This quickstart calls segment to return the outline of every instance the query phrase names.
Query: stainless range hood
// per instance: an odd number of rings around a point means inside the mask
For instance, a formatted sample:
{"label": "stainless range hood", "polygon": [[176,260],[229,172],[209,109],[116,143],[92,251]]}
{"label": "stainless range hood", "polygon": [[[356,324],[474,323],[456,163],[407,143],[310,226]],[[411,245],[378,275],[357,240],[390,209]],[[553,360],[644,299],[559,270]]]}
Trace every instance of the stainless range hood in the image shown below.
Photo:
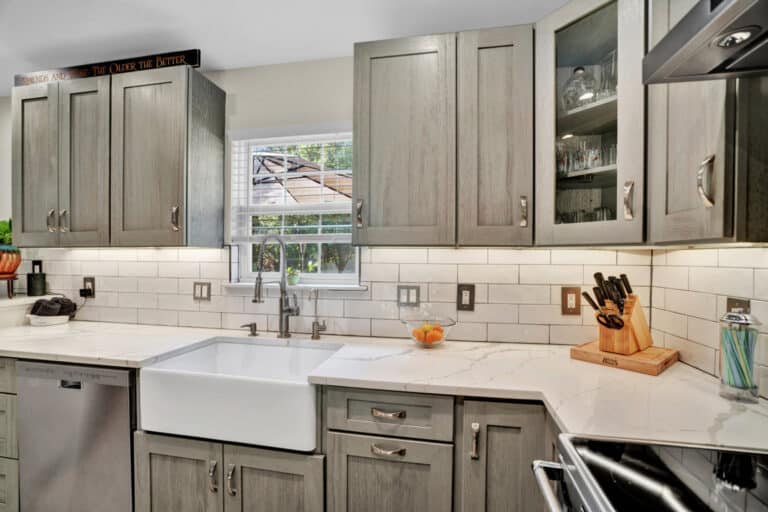
{"label": "stainless range hood", "polygon": [[700,0],[662,40],[645,56],[643,63],[643,78],[645,84],[690,81],[729,78],[768,73],[768,0]]}

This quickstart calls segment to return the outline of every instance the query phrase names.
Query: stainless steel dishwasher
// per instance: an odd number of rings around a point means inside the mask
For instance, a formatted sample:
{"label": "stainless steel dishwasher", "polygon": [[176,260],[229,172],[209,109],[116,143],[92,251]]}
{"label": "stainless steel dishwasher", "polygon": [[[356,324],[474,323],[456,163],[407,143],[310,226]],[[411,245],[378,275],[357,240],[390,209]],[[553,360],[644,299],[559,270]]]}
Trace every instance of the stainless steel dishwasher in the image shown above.
{"label": "stainless steel dishwasher", "polygon": [[131,442],[132,421],[131,376],[129,371],[68,365],[27,362],[17,362],[17,371],[20,508],[25,512],[132,512],[132,475]]}

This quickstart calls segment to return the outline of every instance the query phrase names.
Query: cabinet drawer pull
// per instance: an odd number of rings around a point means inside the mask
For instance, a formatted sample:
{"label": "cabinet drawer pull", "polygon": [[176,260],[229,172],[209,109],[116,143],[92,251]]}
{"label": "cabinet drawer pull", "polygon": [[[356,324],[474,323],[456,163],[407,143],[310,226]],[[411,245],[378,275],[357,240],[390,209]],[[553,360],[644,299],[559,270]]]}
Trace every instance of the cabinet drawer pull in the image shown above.
{"label": "cabinet drawer pull", "polygon": [[393,411],[389,412],[373,407],[371,410],[371,415],[376,418],[391,419],[402,419],[406,418],[406,411],[402,410],[398,411]]}
{"label": "cabinet drawer pull", "polygon": [[[59,218],[58,223],[59,227],[59,231],[63,233],[69,232],[69,222],[67,218],[68,213],[68,209],[62,209],[59,213]],[[65,219],[67,219],[66,221],[65,223]]]}
{"label": "cabinet drawer pull", "polygon": [[170,214],[172,229],[174,232],[178,232],[180,230],[179,219],[179,212],[180,210],[179,206],[173,206],[170,210]]}
{"label": "cabinet drawer pull", "polygon": [[479,453],[478,449],[480,430],[480,424],[476,422],[471,423],[472,439],[470,458],[474,460],[479,459]]}
{"label": "cabinet drawer pull", "polygon": [[364,228],[363,217],[363,211],[364,199],[358,199],[356,205],[356,228]]}
{"label": "cabinet drawer pull", "polygon": [[634,217],[633,207],[634,199],[634,181],[625,181],[623,189],[623,200],[624,220],[632,220]]}
{"label": "cabinet drawer pull", "polygon": [[380,447],[375,444],[371,444],[371,451],[374,455],[385,456],[401,456],[401,457],[406,455],[406,448],[400,448],[388,450]]}
{"label": "cabinet drawer pull", "polygon": [[524,228],[528,227],[528,223],[529,209],[527,196],[520,196],[521,219],[519,223],[520,227]]}
{"label": "cabinet drawer pull", "polygon": [[[711,174],[714,169],[714,165],[715,155],[710,155],[701,163],[696,174],[697,190],[703,204],[706,208],[710,208],[714,206],[714,201],[712,193],[712,185]],[[709,185],[707,188],[711,190],[706,191],[704,186],[705,172],[708,170],[710,174]]]}
{"label": "cabinet drawer pull", "polygon": [[55,225],[54,224],[54,218],[56,211],[55,209],[49,209],[47,215],[46,220],[47,230],[52,233],[57,231],[57,229]]}
{"label": "cabinet drawer pull", "polygon": [[231,496],[237,496],[237,489],[233,486],[233,482],[234,474],[236,467],[233,463],[228,465],[226,480],[227,489],[227,493]]}
{"label": "cabinet drawer pull", "polygon": [[209,491],[212,493],[218,493],[218,487],[216,479],[217,461],[212,459],[209,463],[208,477],[209,481]]}

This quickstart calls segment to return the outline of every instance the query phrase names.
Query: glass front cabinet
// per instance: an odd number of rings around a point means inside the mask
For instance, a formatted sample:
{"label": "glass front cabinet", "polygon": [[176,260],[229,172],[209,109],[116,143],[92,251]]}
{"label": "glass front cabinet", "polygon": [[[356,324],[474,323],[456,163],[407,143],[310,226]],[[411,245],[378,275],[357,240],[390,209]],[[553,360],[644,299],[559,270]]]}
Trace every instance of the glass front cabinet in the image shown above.
{"label": "glass front cabinet", "polygon": [[536,243],[543,245],[617,243],[642,243],[644,238],[644,108],[645,95],[642,79],[642,60],[644,53],[644,0],[574,0],[536,24],[536,68],[535,72],[536,108]]}

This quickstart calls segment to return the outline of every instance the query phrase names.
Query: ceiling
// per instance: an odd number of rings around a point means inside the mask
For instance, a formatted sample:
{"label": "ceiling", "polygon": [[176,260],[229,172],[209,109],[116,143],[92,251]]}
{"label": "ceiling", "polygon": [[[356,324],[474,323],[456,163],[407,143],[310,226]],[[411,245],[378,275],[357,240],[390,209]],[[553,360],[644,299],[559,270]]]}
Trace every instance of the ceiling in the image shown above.
{"label": "ceiling", "polygon": [[13,74],[191,48],[201,48],[203,70],[226,69],[345,56],[351,55],[353,42],[532,22],[562,5],[565,0],[207,0],[0,0],[0,96],[9,95]]}

